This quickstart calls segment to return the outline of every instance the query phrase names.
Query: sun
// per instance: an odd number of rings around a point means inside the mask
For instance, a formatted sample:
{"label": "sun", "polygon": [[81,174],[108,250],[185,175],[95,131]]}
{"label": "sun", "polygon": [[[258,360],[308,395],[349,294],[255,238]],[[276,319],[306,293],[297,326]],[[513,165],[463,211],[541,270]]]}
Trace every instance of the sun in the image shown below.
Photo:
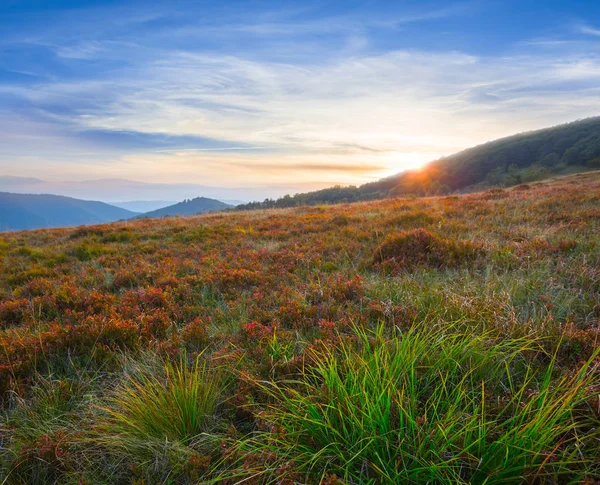
{"label": "sun", "polygon": [[384,169],[380,173],[382,177],[387,177],[392,176],[407,170],[411,170],[420,169],[424,167],[431,161],[439,157],[439,154],[418,152],[387,152],[384,156],[386,162],[385,163],[389,168]]}

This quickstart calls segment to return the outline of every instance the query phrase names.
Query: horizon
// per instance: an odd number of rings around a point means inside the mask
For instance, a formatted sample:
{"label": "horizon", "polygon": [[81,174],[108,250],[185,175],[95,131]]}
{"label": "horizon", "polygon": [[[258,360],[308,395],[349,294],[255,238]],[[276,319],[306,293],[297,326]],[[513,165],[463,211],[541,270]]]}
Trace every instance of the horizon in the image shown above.
{"label": "horizon", "polygon": [[[86,201],[97,201],[140,212],[147,211],[130,208],[146,206],[160,208],[179,203],[184,200],[204,197],[218,200],[235,206],[241,204],[304,194],[335,187],[347,188],[360,186],[355,184],[332,184],[321,182],[318,186],[310,185],[293,185],[238,187],[211,186],[189,183],[160,183],[144,182],[123,178],[110,178],[79,180],[47,180],[34,177],[4,175],[0,174],[0,193],[11,193],[17,195],[50,195],[68,197]],[[417,168],[404,170],[394,173],[390,178],[396,178],[405,173],[426,173],[431,164],[446,159],[450,159],[481,148],[518,137],[527,137],[534,134],[600,120],[600,115],[575,120],[562,124],[513,134],[499,139],[489,140],[480,144],[428,162]],[[379,182],[385,181],[388,177],[382,177]]]}
{"label": "horizon", "polygon": [[[412,2],[391,6],[385,2],[370,2],[367,9],[361,2],[309,2],[300,7],[284,1],[275,8],[264,2],[193,3],[125,2],[9,2],[0,8],[0,124],[0,174],[33,177],[53,183],[114,179],[153,184],[198,185],[224,190],[220,198],[249,200],[256,188],[267,198],[336,185],[358,185],[418,167],[437,158],[502,137],[595,116],[600,100],[600,6],[582,2],[520,2],[517,16],[514,1]],[[243,197],[228,195],[231,189],[250,191]],[[117,201],[109,193],[98,200]]]}

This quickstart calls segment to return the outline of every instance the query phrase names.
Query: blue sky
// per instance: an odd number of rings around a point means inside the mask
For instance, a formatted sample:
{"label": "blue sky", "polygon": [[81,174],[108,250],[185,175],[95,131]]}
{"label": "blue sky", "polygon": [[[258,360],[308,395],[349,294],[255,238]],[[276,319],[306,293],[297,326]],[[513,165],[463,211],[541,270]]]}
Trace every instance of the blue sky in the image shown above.
{"label": "blue sky", "polygon": [[454,2],[430,1],[252,1],[139,2],[27,1],[2,0],[0,8],[0,175],[34,176],[56,181],[123,177],[146,182],[193,183],[226,187],[282,185],[315,188],[338,183],[360,183],[379,178],[493,138],[600,114],[600,1],[471,0]]}

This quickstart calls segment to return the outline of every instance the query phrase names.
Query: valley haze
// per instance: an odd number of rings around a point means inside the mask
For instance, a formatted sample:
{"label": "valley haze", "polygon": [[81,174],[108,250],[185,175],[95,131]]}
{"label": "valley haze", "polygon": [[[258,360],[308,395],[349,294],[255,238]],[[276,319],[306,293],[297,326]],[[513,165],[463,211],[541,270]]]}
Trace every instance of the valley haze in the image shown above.
{"label": "valley haze", "polygon": [[[186,198],[193,198],[200,195],[225,201],[231,201],[241,203],[264,199],[268,197],[279,197],[292,193],[302,192],[315,186],[294,185],[261,187],[214,187],[195,184],[167,183],[148,183],[123,179],[103,179],[76,181],[50,181],[34,178],[11,176],[0,176],[0,191],[27,194],[55,194],[87,200],[99,200],[109,203],[124,203],[138,201],[168,201],[177,202]],[[330,184],[317,184],[322,189]]]}

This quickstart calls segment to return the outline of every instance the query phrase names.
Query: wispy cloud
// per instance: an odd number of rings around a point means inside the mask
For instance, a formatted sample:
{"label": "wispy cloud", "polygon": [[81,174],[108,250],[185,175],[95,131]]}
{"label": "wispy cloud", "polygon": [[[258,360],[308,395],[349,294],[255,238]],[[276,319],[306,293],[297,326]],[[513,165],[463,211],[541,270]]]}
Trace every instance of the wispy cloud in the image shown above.
{"label": "wispy cloud", "polygon": [[576,26],[576,31],[583,34],[594,36],[599,36],[600,38],[600,28],[596,28],[586,24],[580,24]]}
{"label": "wispy cloud", "polygon": [[[319,167],[331,168],[336,164],[347,171],[347,182],[361,172],[351,167],[363,167],[365,176],[375,167],[391,173],[427,160],[501,135],[596,113],[595,106],[599,106],[600,59],[593,56],[564,58],[544,57],[484,58],[456,52],[437,53],[414,51],[397,51],[374,56],[350,57],[323,64],[293,65],[282,63],[260,62],[232,56],[170,52],[149,64],[103,81],[46,84],[30,89],[19,88],[18,93],[41,107],[65,103],[72,107],[68,114],[50,113],[52,119],[73,125],[78,130],[100,130],[110,132],[135,132],[152,136],[194,136],[223,141],[224,147],[170,147],[168,152],[195,162],[178,165],[193,172],[205,164],[203,176],[210,174],[217,179],[223,166],[211,164],[203,153],[222,152],[219,164],[234,151],[260,149],[261,153],[244,160],[244,166],[256,165],[255,175],[281,171],[286,162],[309,173],[323,172]],[[303,166],[281,157],[281,153],[300,155],[308,160]],[[279,166],[264,164],[265,150],[275,152]],[[335,163],[318,163],[323,156],[336,157]]]}
{"label": "wispy cloud", "polygon": [[[598,81],[600,63],[597,57],[567,58],[480,58],[455,52],[435,53],[412,51],[399,51],[376,56],[343,59],[328,64],[298,65],[251,61],[242,58],[178,53],[173,53],[138,72],[136,78],[110,82],[89,94],[107,98],[100,111],[83,114],[77,118],[80,125],[104,130],[133,130],[150,133],[199,135],[218,139],[276,148],[332,150],[343,145],[364,145],[386,152],[408,143],[414,148],[421,144],[431,148],[432,139],[422,134],[434,131],[437,135],[455,131],[449,118],[493,109],[501,117],[505,103],[515,101],[526,102],[539,94],[558,99],[562,97],[576,98],[590,95],[583,89],[564,91],[565,83]],[[51,97],[71,92],[72,85],[51,86],[46,94]],[[438,147],[444,149],[444,137]]]}
{"label": "wispy cloud", "polygon": [[254,161],[248,161],[246,162],[233,162],[232,165],[254,170],[263,173],[272,173],[304,171],[305,172],[338,172],[351,173],[380,172],[386,170],[388,167],[384,165],[362,164],[332,163],[293,163],[289,164],[273,163],[262,163]]}

